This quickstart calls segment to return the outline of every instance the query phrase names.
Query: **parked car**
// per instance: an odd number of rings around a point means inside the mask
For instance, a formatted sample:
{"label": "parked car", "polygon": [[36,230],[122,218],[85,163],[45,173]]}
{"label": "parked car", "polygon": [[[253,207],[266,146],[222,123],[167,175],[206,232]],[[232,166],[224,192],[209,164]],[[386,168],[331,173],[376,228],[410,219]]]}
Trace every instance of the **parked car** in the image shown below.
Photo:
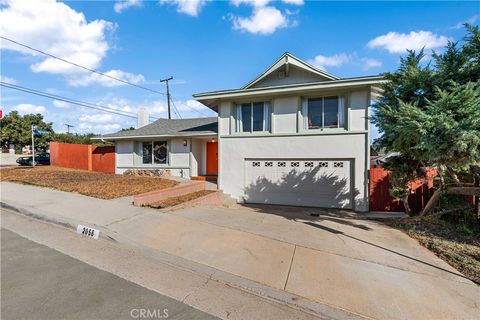
{"label": "parked car", "polygon": [[[41,153],[35,155],[35,165],[50,165],[50,154],[48,153]],[[16,161],[19,165],[24,166],[32,166],[33,164],[33,156],[26,156],[22,157],[19,157]]]}

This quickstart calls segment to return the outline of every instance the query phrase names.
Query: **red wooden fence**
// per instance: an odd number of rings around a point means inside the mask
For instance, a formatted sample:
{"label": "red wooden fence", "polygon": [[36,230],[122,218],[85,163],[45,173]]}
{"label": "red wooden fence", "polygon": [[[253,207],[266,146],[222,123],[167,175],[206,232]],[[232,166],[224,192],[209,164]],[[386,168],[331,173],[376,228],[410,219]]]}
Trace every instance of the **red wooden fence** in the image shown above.
{"label": "red wooden fence", "polygon": [[61,167],[85,170],[110,173],[115,173],[115,148],[111,146],[106,146],[102,147],[82,144],[74,144],[55,142],[50,142],[50,162],[52,166],[57,166]]}
{"label": "red wooden fence", "polygon": [[[391,186],[389,180],[389,171],[381,167],[372,167],[370,170],[370,211],[404,212],[404,207],[400,200],[397,200],[390,196],[389,191]],[[418,213],[422,210],[432,195],[433,193],[433,179],[436,175],[436,171],[432,169],[427,172],[427,178],[423,180],[412,183],[411,187],[414,192],[409,197],[409,204],[412,212]]]}

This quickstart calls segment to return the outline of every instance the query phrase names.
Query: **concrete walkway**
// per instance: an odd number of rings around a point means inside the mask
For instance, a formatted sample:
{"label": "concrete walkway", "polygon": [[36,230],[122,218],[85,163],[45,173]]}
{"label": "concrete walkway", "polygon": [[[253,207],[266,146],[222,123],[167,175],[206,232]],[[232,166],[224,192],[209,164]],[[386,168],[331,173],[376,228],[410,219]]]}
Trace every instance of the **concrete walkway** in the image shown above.
{"label": "concrete walkway", "polygon": [[318,217],[311,217],[308,209],[277,207],[242,207],[238,209],[214,208],[191,208],[169,213],[130,206],[123,201],[108,201],[47,189],[8,183],[1,183],[1,202],[25,212],[36,212],[44,219],[50,219],[68,226],[80,223],[92,225],[115,238],[131,241],[137,245],[152,251],[165,253],[217,270],[228,278],[228,274],[256,283],[267,288],[291,294],[292,301],[301,299],[306,306],[309,301],[344,310],[347,314],[380,319],[415,319],[478,318],[479,311],[480,289],[454,269],[401,232],[372,221],[345,218],[336,213],[326,212]]}

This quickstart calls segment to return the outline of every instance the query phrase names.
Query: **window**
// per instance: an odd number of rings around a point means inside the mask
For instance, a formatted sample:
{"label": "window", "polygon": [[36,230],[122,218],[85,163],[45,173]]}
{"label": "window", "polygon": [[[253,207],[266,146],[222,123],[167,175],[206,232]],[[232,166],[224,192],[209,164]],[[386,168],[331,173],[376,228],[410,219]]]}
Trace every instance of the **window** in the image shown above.
{"label": "window", "polygon": [[314,165],[314,163],[310,161],[309,162],[305,162],[305,167],[307,167],[312,168]]}
{"label": "window", "polygon": [[319,165],[321,168],[325,168],[328,167],[328,162],[320,162]]}
{"label": "window", "polygon": [[270,131],[270,107],[268,102],[256,102],[254,103],[244,103],[236,105],[236,118],[237,122],[236,131],[239,132],[265,132]]}
{"label": "window", "polygon": [[254,167],[260,167],[260,162],[253,162],[252,165]]}
{"label": "window", "polygon": [[167,150],[167,141],[150,141],[146,142],[142,142],[142,164],[167,164],[168,153]]}
{"label": "window", "polygon": [[282,162],[277,162],[277,166],[280,167],[286,167],[286,162],[284,161],[280,161]]}
{"label": "window", "polygon": [[265,162],[265,167],[273,167],[273,162]]}
{"label": "window", "polygon": [[344,126],[343,120],[344,116],[344,101],[343,97],[335,96],[325,97],[309,99],[304,99],[303,105],[304,111],[304,115],[306,115],[306,129],[312,129],[339,128]]}
{"label": "window", "polygon": [[299,167],[299,162],[292,162],[290,163],[291,167]]}

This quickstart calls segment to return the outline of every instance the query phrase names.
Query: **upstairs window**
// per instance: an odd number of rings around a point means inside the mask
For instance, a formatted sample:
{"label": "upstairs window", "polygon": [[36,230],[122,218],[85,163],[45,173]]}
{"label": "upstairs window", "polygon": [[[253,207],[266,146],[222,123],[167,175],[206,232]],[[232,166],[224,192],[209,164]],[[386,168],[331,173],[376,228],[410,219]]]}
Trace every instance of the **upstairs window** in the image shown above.
{"label": "upstairs window", "polygon": [[258,132],[266,132],[270,131],[270,104],[267,102],[255,102],[253,103],[244,103],[236,105],[236,132],[243,132],[247,133]]}
{"label": "upstairs window", "polygon": [[168,155],[167,148],[167,141],[147,141],[142,143],[142,164],[167,164],[167,159]]}
{"label": "upstairs window", "polygon": [[328,96],[330,97],[325,97],[305,99],[303,103],[304,113],[306,117],[306,128],[310,130],[311,129],[340,128],[344,126],[344,106],[343,97],[335,96]]}

